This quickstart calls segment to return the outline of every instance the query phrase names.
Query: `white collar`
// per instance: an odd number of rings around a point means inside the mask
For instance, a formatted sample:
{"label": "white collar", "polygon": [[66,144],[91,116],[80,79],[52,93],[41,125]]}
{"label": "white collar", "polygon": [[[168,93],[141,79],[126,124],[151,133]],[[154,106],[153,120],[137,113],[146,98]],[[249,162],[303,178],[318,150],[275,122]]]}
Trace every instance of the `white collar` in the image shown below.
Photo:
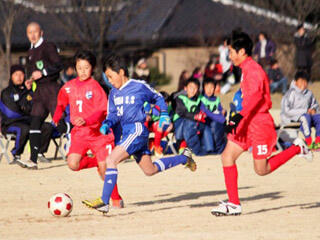
{"label": "white collar", "polygon": [[118,89],[121,90],[133,80],[131,79],[129,80]]}
{"label": "white collar", "polygon": [[33,48],[37,48],[38,47],[42,44],[44,40],[42,36],[35,45],[31,44],[31,50]]}

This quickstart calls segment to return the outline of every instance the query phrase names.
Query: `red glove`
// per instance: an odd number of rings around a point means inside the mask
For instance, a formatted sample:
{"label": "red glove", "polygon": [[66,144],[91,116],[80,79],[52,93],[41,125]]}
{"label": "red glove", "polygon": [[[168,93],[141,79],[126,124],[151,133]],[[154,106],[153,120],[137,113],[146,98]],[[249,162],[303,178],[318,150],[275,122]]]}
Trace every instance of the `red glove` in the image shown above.
{"label": "red glove", "polygon": [[203,122],[205,122],[206,114],[204,112],[200,111],[199,113],[194,116],[194,119],[197,121],[205,123]]}

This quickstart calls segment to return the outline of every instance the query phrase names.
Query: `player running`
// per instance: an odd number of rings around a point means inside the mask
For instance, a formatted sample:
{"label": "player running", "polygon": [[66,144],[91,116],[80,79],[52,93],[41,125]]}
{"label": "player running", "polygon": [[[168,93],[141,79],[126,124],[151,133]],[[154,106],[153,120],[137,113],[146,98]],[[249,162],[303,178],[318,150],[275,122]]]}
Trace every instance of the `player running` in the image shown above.
{"label": "player running", "polygon": [[237,183],[238,175],[236,161],[242,153],[252,146],[252,151],[254,162],[254,169],[257,174],[261,176],[266,175],[274,171],[293,157],[298,154],[311,161],[313,157],[312,154],[302,139],[298,138],[294,141],[294,145],[279,154],[269,157],[274,149],[276,144],[277,138],[273,119],[269,112],[272,105],[270,97],[269,82],[267,75],[260,65],[251,58],[253,43],[247,34],[242,32],[238,33],[234,32],[229,40],[229,56],[235,66],[239,66],[242,71],[241,88],[243,96],[242,106],[242,110],[230,118],[226,130],[229,133],[227,145],[222,154],[222,161],[226,187],[229,199],[227,203],[222,202],[218,207],[212,209],[211,213],[216,216],[225,215],[239,215],[242,211],[238,195],[238,188]]}
{"label": "player running", "polygon": [[[66,83],[59,91],[58,98],[57,107],[52,121],[57,125],[67,105],[70,105],[70,116],[71,122],[74,126],[71,132],[71,145],[68,154],[67,160],[68,166],[71,170],[76,171],[83,169],[94,167],[98,167],[98,171],[102,179],[104,179],[106,167],[106,158],[111,152],[114,147],[114,136],[112,132],[106,135],[102,135],[99,131],[102,122],[105,118],[107,110],[107,97],[104,91],[97,81],[91,78],[92,72],[96,64],[96,59],[92,52],[84,50],[79,50],[74,57],[75,66],[78,77]],[[113,203],[113,207],[119,208],[123,207],[123,202],[119,194],[116,185],[111,196]],[[94,157],[89,157],[87,153],[89,149],[93,153]]]}
{"label": "player running", "polygon": [[122,138],[110,155],[106,158],[107,165],[102,196],[93,201],[82,201],[87,206],[93,208],[103,213],[107,213],[109,209],[109,201],[111,193],[117,181],[118,174],[117,165],[132,154],[142,170],[148,177],[160,172],[180,164],[184,165],[192,171],[196,171],[196,164],[192,158],[190,150],[186,148],[181,155],[159,159],[154,162],[151,161],[150,152],[148,148],[148,139],[149,133],[144,124],[146,117],[143,106],[145,102],[152,103],[160,107],[160,111],[159,128],[170,124],[170,120],[167,110],[167,106],[163,97],[147,84],[143,81],[131,79],[128,78],[129,74],[125,60],[121,57],[113,55],[104,63],[104,69],[105,73],[113,87],[109,96],[108,114],[106,119],[100,129],[100,133],[107,134],[116,123],[120,122],[122,129]]}

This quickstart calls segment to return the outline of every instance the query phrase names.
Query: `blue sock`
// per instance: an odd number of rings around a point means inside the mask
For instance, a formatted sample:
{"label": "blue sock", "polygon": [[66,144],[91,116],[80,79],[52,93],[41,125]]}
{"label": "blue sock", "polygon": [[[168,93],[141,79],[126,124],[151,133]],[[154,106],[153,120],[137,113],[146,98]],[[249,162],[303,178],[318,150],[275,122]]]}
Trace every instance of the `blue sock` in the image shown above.
{"label": "blue sock", "polygon": [[159,159],[154,162],[154,163],[157,167],[159,171],[163,171],[173,167],[180,164],[186,164],[187,162],[187,157],[183,155],[179,155],[177,156],[176,156],[164,158]]}
{"label": "blue sock", "polygon": [[109,199],[110,201],[111,194],[117,181],[118,172],[117,169],[110,169],[112,168],[106,170],[104,184],[103,188],[102,199],[105,204],[109,204]]}

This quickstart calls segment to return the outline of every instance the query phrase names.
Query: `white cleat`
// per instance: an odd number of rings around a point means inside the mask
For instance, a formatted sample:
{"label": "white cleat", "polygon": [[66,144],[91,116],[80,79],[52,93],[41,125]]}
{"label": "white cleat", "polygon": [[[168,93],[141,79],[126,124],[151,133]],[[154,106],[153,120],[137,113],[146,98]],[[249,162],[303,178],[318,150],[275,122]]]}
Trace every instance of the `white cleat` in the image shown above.
{"label": "white cleat", "polygon": [[218,207],[213,208],[211,211],[212,214],[216,216],[222,216],[235,215],[239,215],[243,212],[242,211],[241,205],[237,205],[229,202],[226,203],[222,201],[221,202]]}
{"label": "white cleat", "polygon": [[310,163],[313,159],[313,154],[311,150],[310,150],[304,141],[300,138],[296,138],[293,143],[295,145],[300,147],[300,152],[299,156],[304,158],[308,160]]}

